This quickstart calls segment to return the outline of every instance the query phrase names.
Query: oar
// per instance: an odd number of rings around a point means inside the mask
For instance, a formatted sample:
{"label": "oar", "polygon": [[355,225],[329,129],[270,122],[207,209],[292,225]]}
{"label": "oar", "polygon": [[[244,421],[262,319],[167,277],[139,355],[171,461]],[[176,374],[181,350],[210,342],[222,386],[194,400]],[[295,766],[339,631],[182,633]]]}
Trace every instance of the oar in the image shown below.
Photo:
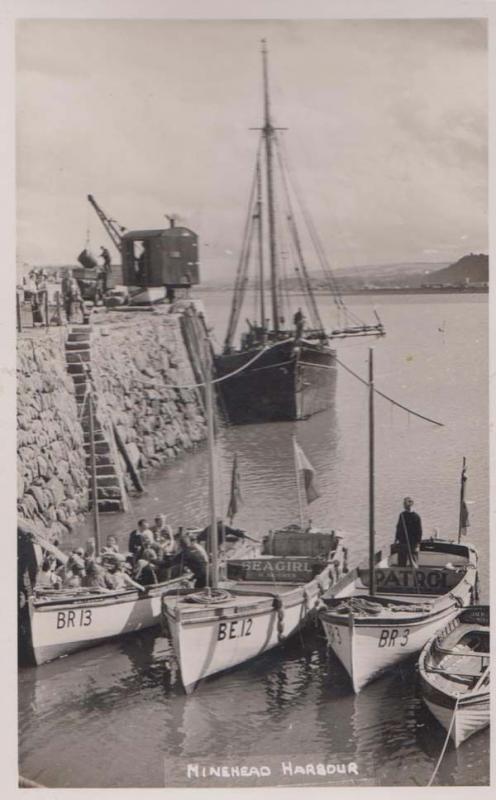
{"label": "oar", "polygon": [[249,540],[258,544],[260,544],[260,540],[257,539],[251,536],[244,532],[243,534],[243,538],[245,538]]}

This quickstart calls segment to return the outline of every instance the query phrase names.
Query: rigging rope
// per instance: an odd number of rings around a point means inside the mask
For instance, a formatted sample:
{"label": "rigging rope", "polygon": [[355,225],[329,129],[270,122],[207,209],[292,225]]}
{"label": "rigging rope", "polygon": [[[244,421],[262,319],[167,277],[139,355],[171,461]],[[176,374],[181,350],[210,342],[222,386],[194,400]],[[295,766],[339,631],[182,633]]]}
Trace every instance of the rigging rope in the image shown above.
{"label": "rigging rope", "polygon": [[291,236],[293,241],[293,245],[296,252],[296,257],[299,267],[295,268],[298,273],[300,268],[302,275],[298,274],[301,286],[303,284],[308,294],[308,303],[310,307],[310,314],[312,318],[312,326],[317,327],[323,330],[324,328],[319,312],[303,255],[294,216],[287,176],[287,170],[284,165],[278,136],[275,137],[277,159],[279,164],[282,184],[287,205],[287,219]]}
{"label": "rigging rope", "polygon": [[248,210],[244,228],[242,245],[238,263],[230,317],[227,331],[225,339],[225,348],[230,346],[234,337],[239,320],[248,278],[247,274],[250,256],[252,235],[254,220],[254,213],[256,202],[256,192],[258,180],[259,163],[262,141],[262,137],[260,137],[258,145],[255,168],[249,197]]}
{"label": "rigging rope", "polygon": [[343,312],[346,319],[353,321],[357,325],[363,326],[363,321],[353,312],[346,306],[340,293],[338,283],[334,275],[323,246],[308,209],[299,190],[299,186],[295,175],[293,175],[288,166],[289,162],[286,151],[284,137],[276,135],[275,139],[281,150],[285,163],[285,173],[287,174],[290,184],[299,206],[314,248],[320,263],[322,271],[327,281],[328,287],[332,294],[334,302],[337,307],[338,315],[338,324],[341,325],[341,312]]}
{"label": "rigging rope", "polygon": [[[216,378],[211,381],[212,385],[221,383],[239,374],[256,362],[267,352],[288,342],[286,340],[269,345],[265,345],[255,356],[240,367],[233,371],[220,377]],[[411,409],[400,403],[374,387],[374,392],[393,405],[418,418],[440,427],[444,427],[444,423],[434,420]],[[205,388],[205,382],[200,383],[175,385],[166,384],[165,388],[175,390],[184,390]],[[336,356],[336,362],[344,369],[363,384],[368,386],[368,382],[352,370],[338,358]],[[133,381],[146,385],[150,381],[141,380],[134,376]],[[330,367],[323,365],[317,365],[323,369],[334,369],[334,367]]]}
{"label": "rigging rope", "polygon": [[[393,405],[398,407],[410,414],[424,420],[437,426],[444,427],[444,423],[434,420],[411,409],[396,401],[384,393],[374,387],[374,392]],[[368,381],[364,379],[352,370],[339,359],[336,357],[336,362],[349,373],[363,384],[369,386]]]}

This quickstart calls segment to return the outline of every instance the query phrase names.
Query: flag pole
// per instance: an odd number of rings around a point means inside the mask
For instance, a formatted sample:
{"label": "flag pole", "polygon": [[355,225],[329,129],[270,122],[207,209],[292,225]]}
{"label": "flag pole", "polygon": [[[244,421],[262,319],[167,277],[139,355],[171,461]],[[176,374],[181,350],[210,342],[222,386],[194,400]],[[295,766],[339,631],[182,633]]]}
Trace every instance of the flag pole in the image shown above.
{"label": "flag pole", "polygon": [[215,440],[213,416],[212,379],[211,380],[210,354],[206,346],[204,355],[205,361],[204,373],[205,378],[208,444],[209,472],[209,494],[211,518],[211,525],[209,546],[211,559],[210,572],[210,588],[214,589],[218,589],[218,542],[215,483]]}
{"label": "flag pole", "polygon": [[375,570],[375,495],[374,491],[375,473],[374,452],[375,448],[374,427],[374,378],[373,355],[373,347],[369,348],[369,451],[369,573],[370,577],[369,582],[370,595],[374,596],[376,591]]}
{"label": "flag pole", "polygon": [[293,441],[293,450],[294,454],[295,470],[297,490],[298,501],[300,521],[300,525],[302,530],[304,530],[303,509],[301,494],[301,491],[299,475],[299,469],[297,453],[296,444],[296,437],[294,433],[292,437]]}
{"label": "flag pole", "polygon": [[460,492],[459,520],[458,531],[458,543],[460,543],[463,524],[465,497],[466,470],[466,459],[464,455],[462,465]]}

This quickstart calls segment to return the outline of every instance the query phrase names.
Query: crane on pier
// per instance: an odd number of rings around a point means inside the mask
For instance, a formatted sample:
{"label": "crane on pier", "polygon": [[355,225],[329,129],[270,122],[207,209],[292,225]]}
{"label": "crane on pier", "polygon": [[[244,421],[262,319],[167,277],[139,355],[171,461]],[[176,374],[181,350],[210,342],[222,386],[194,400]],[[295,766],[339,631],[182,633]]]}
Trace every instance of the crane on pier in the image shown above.
{"label": "crane on pier", "polygon": [[88,194],[87,199],[93,207],[103,226],[120,254],[122,250],[122,236],[125,232],[126,228],[120,225],[113,219],[109,218],[98,204],[92,194]]}
{"label": "crane on pier", "polygon": [[188,228],[176,225],[177,215],[166,215],[169,221],[169,229],[160,229],[129,231],[114,220],[108,217],[92,195],[88,193],[87,198],[93,207],[107,233],[121,256],[122,270],[122,282],[124,286],[140,288],[144,290],[153,288],[163,289],[169,299],[173,298],[175,289],[187,289],[199,283],[198,235]]}

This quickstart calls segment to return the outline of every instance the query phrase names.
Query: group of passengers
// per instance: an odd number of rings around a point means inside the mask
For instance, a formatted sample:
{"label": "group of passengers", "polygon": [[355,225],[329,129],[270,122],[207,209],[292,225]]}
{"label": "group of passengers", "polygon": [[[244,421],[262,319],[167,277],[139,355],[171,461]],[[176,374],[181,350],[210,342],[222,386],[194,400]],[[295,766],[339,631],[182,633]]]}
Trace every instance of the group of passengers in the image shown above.
{"label": "group of passengers", "polygon": [[[105,545],[97,556],[94,539],[88,539],[85,548],[77,547],[70,554],[65,564],[59,566],[56,557],[49,555],[45,556],[37,581],[37,586],[48,589],[76,590],[80,588],[91,588],[106,592],[133,587],[142,590],[146,587],[183,575],[185,568],[193,575],[196,588],[204,588],[207,579],[208,557],[204,547],[181,528],[176,535],[167,522],[166,515],[160,514],[155,517],[153,526],[149,526],[146,519],[140,519],[135,530],[130,533],[127,552],[122,554],[115,536],[107,536]],[[198,533],[197,540],[206,539],[207,529]]]}

